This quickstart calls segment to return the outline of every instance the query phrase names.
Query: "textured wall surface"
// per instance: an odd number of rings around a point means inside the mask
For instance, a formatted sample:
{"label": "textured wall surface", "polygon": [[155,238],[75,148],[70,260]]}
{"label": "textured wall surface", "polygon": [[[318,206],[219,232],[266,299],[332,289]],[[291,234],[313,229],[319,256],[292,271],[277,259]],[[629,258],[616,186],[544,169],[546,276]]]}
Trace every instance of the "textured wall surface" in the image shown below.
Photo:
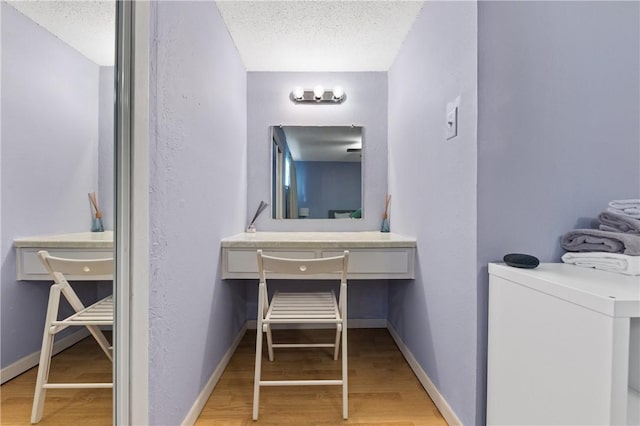
{"label": "textured wall surface", "polygon": [[[40,349],[49,286],[40,282],[16,282],[14,238],[45,234],[89,231],[91,223],[91,213],[87,193],[98,188],[98,115],[99,67],[76,51],[2,1],[1,7],[2,103],[1,189],[2,283],[0,289],[2,345],[0,359],[4,367]],[[84,297],[95,298],[96,288],[94,284],[76,286]]]}
{"label": "textured wall surface", "polygon": [[558,262],[563,251],[559,245],[559,236],[571,229],[590,226],[611,199],[640,198],[640,40],[640,4],[635,2],[493,2],[478,2],[479,13],[478,234],[478,331],[480,376],[478,382],[480,422],[484,416],[488,286],[487,263],[501,260],[504,254],[512,252],[530,253],[547,262]]}
{"label": "textured wall surface", "polygon": [[175,425],[181,423],[245,321],[244,283],[232,280],[222,281],[220,277],[219,242],[221,238],[243,231],[245,224],[246,198],[246,72],[214,2],[182,2],[159,2],[151,4],[151,36],[153,41],[151,55],[150,127],[152,131],[150,146],[150,259],[149,340],[149,424]]}
{"label": "textured wall surface", "polygon": [[[477,424],[476,409],[476,203],[477,41],[477,11],[475,2],[426,2],[389,73],[389,190],[392,195],[391,228],[402,234],[416,236],[418,244],[415,280],[389,283],[389,320],[442,394],[464,424]],[[447,104],[459,96],[461,100],[457,137],[447,141],[445,135]]]}

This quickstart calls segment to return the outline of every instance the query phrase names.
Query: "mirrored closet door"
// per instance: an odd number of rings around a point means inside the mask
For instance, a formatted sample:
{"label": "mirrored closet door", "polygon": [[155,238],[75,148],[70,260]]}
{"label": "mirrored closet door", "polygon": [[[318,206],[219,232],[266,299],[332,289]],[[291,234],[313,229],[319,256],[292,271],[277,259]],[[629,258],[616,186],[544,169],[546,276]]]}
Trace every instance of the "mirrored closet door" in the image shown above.
{"label": "mirrored closet door", "polygon": [[[119,124],[116,118],[117,69],[116,58],[117,9],[123,7],[114,1],[4,1],[0,3],[2,24],[2,119],[1,232],[2,270],[1,303],[2,417],[0,423],[29,423],[29,419],[65,424],[114,424],[114,392],[110,386],[87,389],[45,389],[40,417],[34,413],[38,410],[24,403],[14,407],[9,401],[12,393],[35,388],[37,364],[41,361],[40,356],[52,281],[36,255],[40,245],[50,251],[52,256],[88,259],[115,257],[116,223],[116,135]],[[52,381],[114,383],[114,364],[85,327],[65,327],[55,336],[49,377]],[[74,277],[68,282],[83,305],[88,306],[113,294],[115,282],[102,276],[91,278]],[[112,347],[115,333],[113,326],[100,322],[95,325]],[[58,318],[68,317],[76,309],[62,295]],[[110,348],[113,359],[117,352]]]}

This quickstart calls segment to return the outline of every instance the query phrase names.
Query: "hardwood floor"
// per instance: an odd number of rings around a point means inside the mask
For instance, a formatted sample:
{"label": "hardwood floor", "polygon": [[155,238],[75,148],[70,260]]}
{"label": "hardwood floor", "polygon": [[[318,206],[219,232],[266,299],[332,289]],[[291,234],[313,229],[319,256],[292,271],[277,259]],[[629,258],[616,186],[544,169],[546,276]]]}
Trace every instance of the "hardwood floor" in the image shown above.
{"label": "hardwood floor", "polygon": [[[255,422],[251,421],[255,346],[255,331],[248,330],[203,410],[195,425],[329,425],[348,424],[410,426],[446,425],[445,421],[411,370],[386,329],[350,329],[348,337],[349,377],[349,420],[342,421],[341,390],[340,386],[270,387],[261,389],[259,420]],[[334,362],[331,348],[319,349],[276,349],[274,362],[269,362],[265,355],[263,363],[263,379],[297,379],[302,378],[325,379],[340,377],[340,360]],[[285,342],[311,341],[309,330],[274,330],[274,341]],[[322,329],[326,341],[332,341],[335,332]]]}
{"label": "hardwood floor", "polygon": [[[341,393],[340,386],[261,388],[260,417],[257,422],[251,421],[255,343],[255,331],[251,330],[246,333],[196,423],[197,426],[212,425],[315,425],[324,426],[344,424],[409,426],[447,425],[444,420],[416,378],[387,331],[383,329],[349,329],[349,420],[343,421],[341,417]],[[39,425],[106,425],[112,422],[112,394],[110,389],[86,389],[82,390],[48,390],[43,419]],[[262,378],[338,378],[340,374],[340,361],[333,361],[330,349],[281,349],[276,351],[273,364],[264,357]],[[51,369],[51,380],[74,380],[79,377],[86,381],[107,381],[111,372],[111,365],[92,339],[88,338],[55,357]],[[37,370],[34,368],[0,387],[0,425],[28,425]],[[275,341],[310,341],[312,335],[306,330],[274,330]],[[331,342],[333,331],[322,330],[323,336],[313,335],[313,339],[324,338]]]}
{"label": "hardwood floor", "polygon": [[[45,401],[43,418],[38,425],[68,426],[72,425],[95,426],[107,426],[112,424],[112,389],[48,389]],[[93,338],[89,337],[54,357],[50,369],[50,382],[74,381],[95,382],[106,382],[111,380],[111,371],[112,365]],[[4,384],[0,388],[0,425],[6,426],[29,425],[37,372],[37,366]]]}

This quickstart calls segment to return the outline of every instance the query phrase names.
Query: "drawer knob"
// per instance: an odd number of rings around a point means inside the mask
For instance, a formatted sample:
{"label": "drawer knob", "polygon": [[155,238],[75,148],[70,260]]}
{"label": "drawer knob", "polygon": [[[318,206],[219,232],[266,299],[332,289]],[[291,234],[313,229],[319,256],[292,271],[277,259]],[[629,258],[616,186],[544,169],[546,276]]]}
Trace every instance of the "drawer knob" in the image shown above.
{"label": "drawer knob", "polygon": [[306,265],[301,265],[300,267],[299,265],[299,270],[303,272],[305,272],[307,269]]}
{"label": "drawer knob", "polygon": [[90,272],[91,269],[87,266],[84,266],[83,269],[83,271],[87,273]]}

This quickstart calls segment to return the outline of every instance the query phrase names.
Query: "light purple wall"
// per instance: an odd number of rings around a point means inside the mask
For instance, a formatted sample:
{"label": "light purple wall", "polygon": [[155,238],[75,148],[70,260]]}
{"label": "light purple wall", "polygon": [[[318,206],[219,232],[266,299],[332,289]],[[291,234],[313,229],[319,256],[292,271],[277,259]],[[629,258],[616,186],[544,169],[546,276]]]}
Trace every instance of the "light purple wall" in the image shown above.
{"label": "light purple wall", "polygon": [[[464,424],[476,425],[476,345],[477,274],[476,267],[476,178],[477,62],[477,10],[475,2],[426,2],[389,72],[389,188],[392,195],[391,225],[394,232],[417,237],[416,279],[389,283],[389,320],[438,389]],[[445,137],[447,103],[453,101],[457,96],[461,97],[457,138],[447,141]]]}
{"label": "light purple wall", "polygon": [[[387,74],[380,72],[347,72],[325,73],[299,72],[249,72],[247,80],[248,100],[247,126],[248,166],[248,193],[247,216],[252,217],[261,199],[271,203],[271,152],[270,125],[356,125],[363,126],[363,172],[364,192],[363,196],[364,218],[360,220],[311,219],[289,220],[274,220],[265,212],[257,221],[257,231],[352,231],[379,230],[387,187]],[[383,280],[373,281],[350,281],[348,305],[349,318],[368,319],[387,318],[387,283]],[[319,83],[329,88],[339,85],[345,89],[347,100],[340,105],[296,104],[289,99],[290,91],[296,86],[311,88]],[[247,285],[247,316],[254,320],[257,310],[257,284],[253,282]],[[270,289],[281,288],[274,284]]]}
{"label": "light purple wall", "polygon": [[[369,231],[379,229],[387,190],[387,74],[382,72],[338,72],[334,73],[290,72],[248,72],[248,181],[247,216],[251,218],[261,200],[271,203],[271,149],[270,126],[277,125],[363,125],[363,170],[364,192],[363,196],[364,216],[362,220],[345,221],[327,220],[275,220],[265,213],[256,221],[258,231]],[[329,88],[339,85],[345,89],[347,100],[341,104],[320,105],[316,104],[294,104],[288,96],[295,86],[311,88],[319,84]]]}
{"label": "light purple wall", "polygon": [[480,376],[478,381],[479,419],[484,420],[487,323],[487,263],[501,260],[504,254],[511,252],[531,253],[545,262],[558,262],[563,252],[557,242],[563,233],[573,228],[589,226],[611,199],[640,198],[640,13],[640,2],[497,2],[483,1],[479,3],[479,36],[478,213],[478,331]]}
{"label": "light purple wall", "polygon": [[114,220],[114,133],[114,96],[115,92],[114,73],[114,67],[110,66],[100,66],[99,111],[99,180],[98,199],[100,208],[103,214],[103,223],[106,229],[113,230]]}
{"label": "light purple wall", "polygon": [[298,200],[298,208],[309,207],[309,218],[322,219],[328,219],[328,209],[336,210],[357,209],[361,207],[361,163],[357,162],[298,161],[296,161],[296,173]]}
{"label": "light purple wall", "polygon": [[246,320],[243,281],[220,280],[219,240],[242,231],[245,225],[246,199],[246,113],[247,109],[246,72],[214,2],[164,2],[151,3],[151,36],[150,128],[152,132],[150,146],[150,269],[149,424],[180,424]]}
{"label": "light purple wall", "polygon": [[[98,87],[99,67],[21,14],[3,1],[1,7],[2,103],[1,189],[2,283],[0,287],[2,349],[0,355],[2,368],[40,349],[49,285],[39,282],[16,282],[14,238],[44,234],[88,231],[92,222],[87,193],[98,188]],[[96,289],[95,283],[77,286],[85,297],[95,297]]]}

